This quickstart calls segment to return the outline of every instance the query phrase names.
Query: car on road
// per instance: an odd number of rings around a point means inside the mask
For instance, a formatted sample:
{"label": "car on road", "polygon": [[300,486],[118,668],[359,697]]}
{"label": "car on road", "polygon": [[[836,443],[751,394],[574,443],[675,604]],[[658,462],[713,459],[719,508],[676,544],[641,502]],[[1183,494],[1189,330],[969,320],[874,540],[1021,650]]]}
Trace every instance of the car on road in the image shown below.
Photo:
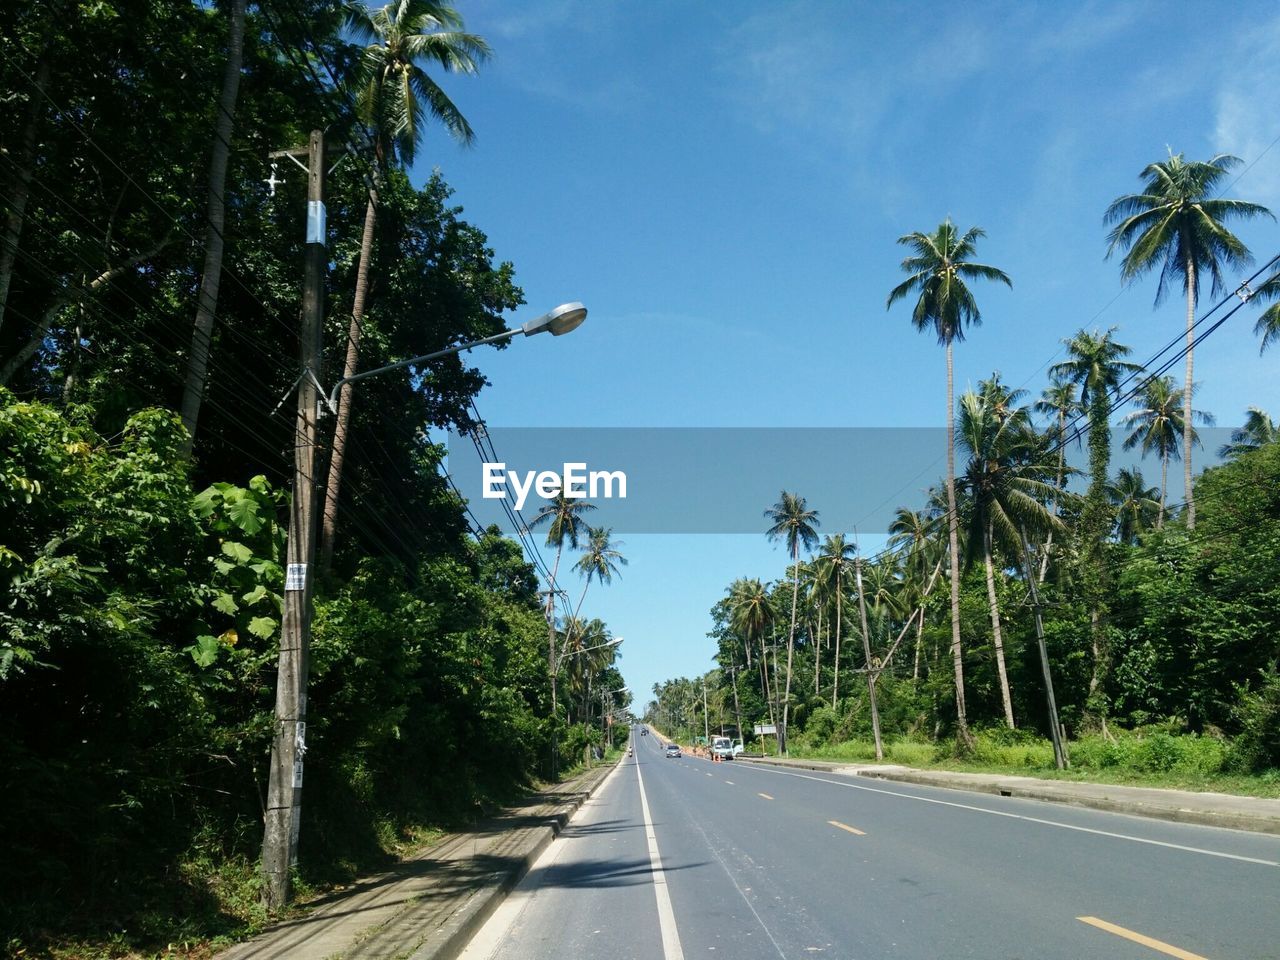
{"label": "car on road", "polygon": [[667,758],[680,758],[682,754],[679,745],[675,743],[669,743],[666,747],[664,753]]}
{"label": "car on road", "polygon": [[641,728],[640,732],[642,736],[647,735],[648,731],[646,727],[641,727]]}
{"label": "car on road", "polygon": [[712,739],[711,751],[714,758],[721,760],[732,760],[735,755],[733,742],[727,737],[717,736]]}

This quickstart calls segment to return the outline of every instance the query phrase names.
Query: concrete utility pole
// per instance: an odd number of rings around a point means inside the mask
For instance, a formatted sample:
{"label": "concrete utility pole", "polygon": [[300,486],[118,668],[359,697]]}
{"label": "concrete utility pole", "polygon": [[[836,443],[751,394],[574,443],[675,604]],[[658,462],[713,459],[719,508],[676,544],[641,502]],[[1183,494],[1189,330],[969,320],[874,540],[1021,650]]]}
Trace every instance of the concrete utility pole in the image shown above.
{"label": "concrete utility pole", "polygon": [[297,384],[297,411],[295,432],[293,493],[286,550],[287,564],[275,707],[275,735],[272,746],[262,856],[264,880],[263,901],[270,911],[280,910],[290,897],[290,869],[296,862],[300,820],[306,721],[306,692],[311,609],[312,570],[315,548],[315,484],[323,325],[324,287],[326,265],[324,188],[325,174],[325,151],[322,131],[312,131],[306,152],[308,159],[307,217],[300,341],[301,375]]}
{"label": "concrete utility pole", "polygon": [[1059,722],[1055,696],[1043,627],[1041,609],[1035,575],[1031,565],[1031,554],[1029,542],[1024,528],[1020,529],[1024,558],[1024,563],[1034,611],[1034,620],[1041,664],[1045,685],[1052,741],[1057,769],[1061,770],[1069,766]]}
{"label": "concrete utility pole", "polygon": [[862,558],[858,556],[855,563],[856,586],[858,590],[862,635],[866,665],[866,675],[875,747],[876,759],[883,760],[883,753],[875,686],[876,673],[872,667],[867,616],[862,577]]}
{"label": "concrete utility pole", "polygon": [[704,714],[704,739],[709,745],[709,716],[707,702],[707,689],[705,677],[702,682]]}

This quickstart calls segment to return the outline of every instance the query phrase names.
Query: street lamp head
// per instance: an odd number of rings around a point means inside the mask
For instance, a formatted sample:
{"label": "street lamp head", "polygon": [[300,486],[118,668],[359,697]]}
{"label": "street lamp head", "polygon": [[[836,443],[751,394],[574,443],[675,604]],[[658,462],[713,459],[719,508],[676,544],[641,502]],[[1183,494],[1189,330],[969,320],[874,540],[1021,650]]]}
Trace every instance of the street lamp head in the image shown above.
{"label": "street lamp head", "polygon": [[583,304],[577,301],[563,304],[543,315],[524,324],[521,329],[526,337],[548,330],[554,337],[573,331],[585,321],[588,312]]}

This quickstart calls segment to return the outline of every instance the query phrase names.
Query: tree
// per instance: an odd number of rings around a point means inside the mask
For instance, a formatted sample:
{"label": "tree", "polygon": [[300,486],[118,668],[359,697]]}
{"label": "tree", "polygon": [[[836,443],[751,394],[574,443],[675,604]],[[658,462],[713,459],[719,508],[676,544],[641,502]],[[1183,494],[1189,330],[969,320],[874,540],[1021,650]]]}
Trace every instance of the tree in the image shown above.
{"label": "tree", "polygon": [[[1108,494],[1116,515],[1115,531],[1119,542],[1132,545],[1137,543],[1139,535],[1153,528],[1160,529],[1159,522],[1164,505],[1163,492],[1147,486],[1140,470],[1122,468],[1114,482],[1108,484]],[[1155,499],[1159,492],[1160,500]]]}
{"label": "tree", "polygon": [[786,729],[789,712],[799,589],[800,567],[799,552],[801,545],[810,550],[817,543],[817,534],[814,527],[818,525],[818,512],[807,508],[805,498],[784,490],[775,504],[764,512],[765,518],[773,522],[767,533],[769,540],[782,539],[793,557],[793,591],[790,630],[788,640],[787,672],[782,707],[782,717],[780,750],[785,753],[787,749],[787,734]]}
{"label": "tree", "polygon": [[[1052,440],[1057,449],[1057,468],[1055,474],[1055,492],[1052,504],[1052,512],[1055,517],[1059,515],[1067,475],[1066,450],[1069,441],[1067,426],[1069,421],[1084,413],[1077,384],[1059,377],[1054,377],[1034,405],[1035,412],[1051,416],[1055,424]],[[1053,532],[1051,529],[1045,540],[1038,578],[1039,582],[1043,582],[1047,574],[1051,551],[1053,546]]]}
{"label": "tree", "polygon": [[980,552],[983,559],[996,663],[1006,724],[1011,730],[1015,726],[994,575],[993,552],[998,541],[1016,555],[1022,528],[1040,533],[1059,524],[1044,504],[1057,490],[1042,478],[1052,475],[1053,465],[1044,461],[1041,447],[1031,428],[1027,408],[1014,406],[1022,391],[1008,391],[995,379],[982,383],[983,393],[968,391],[961,396],[957,427],[957,447],[970,456],[959,482],[967,497],[969,508],[966,560],[969,565]]}
{"label": "tree", "polygon": [[232,0],[228,11],[229,31],[226,60],[209,165],[206,195],[206,217],[205,258],[180,409],[183,423],[188,433],[186,450],[189,455],[195,435],[205,387],[213,328],[215,324],[226,228],[225,207],[226,176],[242,66],[246,0]]}
{"label": "tree", "polygon": [[[1261,314],[1255,326],[1255,333],[1261,337],[1260,353],[1265,352],[1268,346],[1280,339],[1280,302],[1276,302]],[[1280,273],[1276,273],[1265,281],[1254,294],[1255,298],[1263,301],[1274,300],[1280,301]]]}
{"label": "tree", "polygon": [[940,528],[938,518],[923,511],[913,511],[900,506],[889,526],[888,547],[904,555],[903,569],[903,592],[917,619],[917,629],[912,680],[918,680],[923,639],[924,603],[945,558],[946,544],[939,536]]}
{"label": "tree", "polygon": [[1265,411],[1256,407],[1248,407],[1244,426],[1232,432],[1229,443],[1223,445],[1218,452],[1219,456],[1225,459],[1235,459],[1246,453],[1265,445],[1280,440],[1280,429]]}
{"label": "tree", "polygon": [[[1184,390],[1175,388],[1172,377],[1154,377],[1145,382],[1141,396],[1134,401],[1139,408],[1121,421],[1131,429],[1122,446],[1126,451],[1140,445],[1143,456],[1152,451],[1157,453],[1161,461],[1161,481],[1158,513],[1155,523],[1156,529],[1162,529],[1166,510],[1169,461],[1181,457],[1181,445],[1187,433],[1183,420],[1188,406],[1184,401]],[[1191,409],[1192,416],[1203,424],[1212,426],[1214,419],[1210,414]],[[1198,433],[1193,428],[1189,431],[1193,443],[1199,443]]]}
{"label": "tree", "polygon": [[584,588],[574,611],[574,618],[578,617],[588,589],[594,576],[602,585],[610,584],[614,576],[620,576],[619,566],[627,566],[628,561],[617,548],[624,545],[622,541],[612,541],[610,528],[588,526],[587,531],[588,536],[586,549],[573,568],[585,576]]}
{"label": "tree", "polygon": [[1104,546],[1113,522],[1107,487],[1110,458],[1110,392],[1117,389],[1124,375],[1137,373],[1142,367],[1122,359],[1131,352],[1130,348],[1115,341],[1113,328],[1105,332],[1080,330],[1075,336],[1064,340],[1069,359],[1052,367],[1049,375],[1066,379],[1080,386],[1082,404],[1087,408],[1090,482],[1076,530],[1084,597],[1090,614],[1093,665],[1089,683],[1090,711],[1105,725],[1105,707],[1102,701],[1103,685],[1109,666],[1105,626],[1105,609],[1108,574]]}
{"label": "tree", "polygon": [[[348,25],[357,38],[366,42],[350,85],[355,89],[358,118],[372,131],[376,172],[397,159],[411,165],[426,131],[421,119],[424,111],[445,126],[457,141],[467,145],[474,141],[474,131],[456,106],[423,67],[427,63],[437,64],[445,71],[473,74],[491,52],[482,38],[462,32],[463,20],[455,10],[434,0],[399,0],[377,9],[355,6]],[[351,417],[351,384],[344,384],[340,392],[324,502],[321,536],[321,566],[329,567],[335,546],[337,509]],[[377,214],[376,185],[370,183],[343,372],[344,379],[357,373]]]}
{"label": "tree", "polygon": [[842,623],[842,601],[844,593],[844,576],[856,551],[855,545],[847,542],[843,534],[834,534],[825,538],[816,561],[815,580],[825,594],[835,596],[835,641],[833,657],[834,671],[831,705],[838,710],[838,694]]}
{"label": "tree", "polygon": [[1209,272],[1215,294],[1223,288],[1222,270],[1245,267],[1252,259],[1247,247],[1224,226],[1229,219],[1245,220],[1272,215],[1268,209],[1255,203],[1215,197],[1215,190],[1241,161],[1236,157],[1219,153],[1206,162],[1188,161],[1170,150],[1168,160],[1149,164],[1139,176],[1144,181],[1141,193],[1121,196],[1112,202],[1104,214],[1104,223],[1115,225],[1108,235],[1108,257],[1118,248],[1127,251],[1121,263],[1121,279],[1128,281],[1159,268],[1160,276],[1155,301],[1159,305],[1171,280],[1180,279],[1186,295],[1186,361],[1183,394],[1183,456],[1188,529],[1195,529],[1195,508],[1192,480],[1192,409],[1195,315],[1201,274]]}
{"label": "tree", "polygon": [[1010,287],[1012,283],[1008,276],[996,267],[971,262],[977,240],[986,235],[982,228],[974,227],[960,236],[948,217],[932,234],[912,233],[899,238],[898,242],[913,252],[901,262],[901,269],[910,276],[891,291],[887,300],[887,308],[910,294],[918,294],[911,320],[918,331],[933,331],[946,352],[947,426],[947,463],[946,484],[950,558],[952,653],[955,681],[958,737],[967,748],[972,742],[966,716],[960,630],[960,572],[955,482],[953,344],[964,340],[965,326],[981,324],[981,313],[965,281],[981,279],[1001,282]]}

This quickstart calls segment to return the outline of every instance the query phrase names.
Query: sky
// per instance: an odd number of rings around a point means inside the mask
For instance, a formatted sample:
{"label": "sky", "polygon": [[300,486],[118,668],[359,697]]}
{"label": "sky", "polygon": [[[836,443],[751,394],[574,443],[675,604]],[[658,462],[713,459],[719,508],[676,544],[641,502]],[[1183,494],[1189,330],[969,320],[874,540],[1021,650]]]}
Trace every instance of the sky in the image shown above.
{"label": "sky", "polygon": [[[437,76],[478,134],[468,149],[434,129],[419,152],[418,180],[440,168],[467,220],[486,232],[497,259],[513,261],[528,304],[510,317],[521,323],[567,300],[584,301],[590,318],[569,337],[540,336],[471,355],[490,381],[476,405],[492,427],[939,427],[945,423],[945,358],[934,337],[912,330],[908,305],[886,310],[886,295],[901,280],[899,235],[933,229],[945,218],[987,230],[976,258],[1005,270],[1014,286],[976,285],[983,321],[956,350],[957,390],[1000,371],[1007,383],[1039,393],[1066,337],[1081,328],[1113,327],[1141,361],[1183,329],[1186,306],[1178,291],[1154,309],[1155,278],[1122,286],[1116,257],[1108,260],[1102,214],[1111,199],[1137,189],[1142,168],[1174,151],[1201,160],[1223,151],[1244,160],[1228,194],[1280,209],[1280,13],[1269,3],[1233,3],[1229,17],[1178,2],[889,4],[556,0],[457,0],[468,30],[487,38],[495,54],[476,76]],[[766,540],[763,517],[757,533],[681,535],[616,529],[629,563],[610,587],[591,586],[584,609],[625,638],[619,665],[640,708],[661,679],[701,674],[711,667],[710,609],[737,576],[784,577],[785,549]],[[1234,426],[1250,404],[1278,412],[1275,351],[1259,358],[1251,305],[1196,350],[1197,406]],[[1236,226],[1260,263],[1280,252],[1280,227],[1268,220]],[[710,505],[741,476],[671,493]],[[813,503],[826,535],[854,523]],[[928,477],[902,486],[900,503],[919,507]],[[787,464],[762,461],[753,468],[784,486]],[[861,546],[872,553],[884,539],[868,533]],[[604,502],[591,521],[612,525]],[[582,581],[561,575],[575,599]]]}

